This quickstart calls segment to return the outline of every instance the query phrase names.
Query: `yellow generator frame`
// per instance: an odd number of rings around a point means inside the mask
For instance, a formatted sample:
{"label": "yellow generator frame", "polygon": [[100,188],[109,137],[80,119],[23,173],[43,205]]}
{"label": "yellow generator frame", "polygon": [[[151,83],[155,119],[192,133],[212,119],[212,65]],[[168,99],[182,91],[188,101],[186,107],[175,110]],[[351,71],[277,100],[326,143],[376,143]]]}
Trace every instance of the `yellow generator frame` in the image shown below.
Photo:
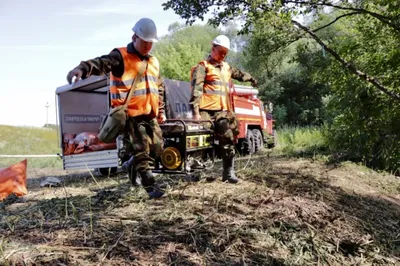
{"label": "yellow generator frame", "polygon": [[202,120],[193,120],[169,119],[164,123],[160,125],[163,133],[164,143],[164,150],[161,156],[156,161],[155,169],[152,171],[156,173],[173,174],[189,174],[206,168],[205,162],[208,161],[214,163],[215,154],[214,147],[214,134],[212,121]]}

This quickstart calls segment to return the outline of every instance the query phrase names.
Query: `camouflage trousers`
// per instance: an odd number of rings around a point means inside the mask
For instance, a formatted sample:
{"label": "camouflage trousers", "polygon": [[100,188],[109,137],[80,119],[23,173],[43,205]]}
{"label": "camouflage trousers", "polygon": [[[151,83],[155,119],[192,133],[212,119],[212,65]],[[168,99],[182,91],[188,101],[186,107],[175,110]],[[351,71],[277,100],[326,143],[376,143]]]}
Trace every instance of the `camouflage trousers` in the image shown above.
{"label": "camouflage trousers", "polygon": [[122,153],[125,155],[134,156],[133,164],[137,171],[141,172],[154,169],[154,162],[156,157],[160,156],[163,150],[163,138],[161,129],[156,118],[148,119],[141,117],[132,117],[127,120],[127,124],[122,135]]}
{"label": "camouflage trousers", "polygon": [[[229,111],[200,111],[200,115],[202,120],[210,120],[214,122],[215,128],[214,130],[216,139],[219,141],[219,145],[221,150],[221,155],[224,159],[224,157],[234,157],[235,153],[235,137],[239,135],[238,125],[238,121],[234,113]],[[205,123],[205,126],[209,126],[209,123]]]}

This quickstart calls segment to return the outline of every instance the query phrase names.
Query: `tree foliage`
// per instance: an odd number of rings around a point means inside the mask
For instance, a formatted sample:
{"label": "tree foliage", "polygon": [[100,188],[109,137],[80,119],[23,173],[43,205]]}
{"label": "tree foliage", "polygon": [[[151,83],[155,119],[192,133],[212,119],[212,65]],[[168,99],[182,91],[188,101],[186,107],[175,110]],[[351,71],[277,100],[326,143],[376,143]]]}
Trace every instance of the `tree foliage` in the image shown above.
{"label": "tree foliage", "polygon": [[211,46],[210,43],[213,38],[220,33],[220,31],[211,26],[205,25],[197,25],[190,27],[178,23],[174,23],[169,26],[169,33],[164,37],[160,41],[155,47],[154,54],[159,58],[162,74],[166,78],[189,81],[190,77],[190,69],[208,55]]}
{"label": "tree foliage", "polygon": [[[400,168],[400,122],[399,103],[373,87],[351,76],[336,64],[329,64],[326,69],[319,70],[316,77],[330,83],[331,95],[327,110],[331,113],[332,120],[328,124],[327,131],[332,147],[347,157],[365,162],[370,165],[399,172]],[[331,46],[343,56],[369,73],[374,76],[379,77],[385,87],[397,88],[393,91],[398,91],[400,74],[399,69],[399,34],[390,27],[370,16],[356,16],[348,20],[344,20],[333,26],[333,30],[325,33],[325,38],[329,37]]]}
{"label": "tree foliage", "polygon": [[227,24],[223,29],[208,25],[198,25],[188,26],[177,22],[170,25],[168,34],[160,40],[155,47],[154,54],[159,58],[163,77],[180,80],[189,81],[190,77],[190,69],[194,66],[201,60],[205,59],[209,54],[211,50],[211,42],[217,35],[222,34],[227,35],[231,40],[232,51],[228,54],[227,61],[232,64],[240,68],[241,66],[240,54],[235,51],[241,48],[246,39],[246,36],[237,36],[237,30],[234,23]]}
{"label": "tree foliage", "polygon": [[[296,15],[308,15],[320,12],[321,7],[330,7],[342,10],[349,10],[353,11],[353,15],[364,14],[372,17],[396,32],[400,27],[399,8],[400,4],[392,4],[387,0],[378,1],[386,4],[391,9],[386,8],[382,14],[374,11],[376,7],[373,1],[357,1],[354,3],[350,1],[339,1],[339,4],[334,4],[338,1],[329,0],[317,1],[313,0],[305,1],[272,0],[268,2],[260,0],[229,0],[225,1],[217,0],[206,0],[202,1],[190,0],[170,0],[163,4],[165,9],[172,9],[190,24],[194,23],[197,18],[204,19],[204,15],[213,9],[214,17],[209,20],[210,23],[217,26],[228,22],[237,18],[241,18],[244,22],[242,33],[251,32],[254,25],[269,21],[273,22],[274,26],[280,27],[282,31],[289,28],[288,25],[291,25],[291,31],[300,34],[299,31],[307,33],[327,50],[338,61],[353,74],[370,83],[379,90],[385,93],[392,98],[400,102],[400,94],[385,86],[376,78],[360,70],[350,62],[346,60],[322,41],[313,31],[295,19]],[[272,19],[277,16],[279,19]],[[283,36],[288,37],[289,33]]]}
{"label": "tree foliage", "polygon": [[203,20],[206,14],[214,12],[208,23],[215,26],[223,25],[233,20],[242,22],[239,34],[248,34],[242,53],[235,60],[258,78],[260,84],[261,98],[273,100],[280,122],[300,125],[325,123],[331,148],[345,156],[382,168],[400,172],[400,88],[399,84],[400,76],[400,2],[388,0],[292,0],[274,0],[270,1],[252,0],[202,0],[170,0],[163,3],[164,9],[172,9],[190,24],[199,19]]}

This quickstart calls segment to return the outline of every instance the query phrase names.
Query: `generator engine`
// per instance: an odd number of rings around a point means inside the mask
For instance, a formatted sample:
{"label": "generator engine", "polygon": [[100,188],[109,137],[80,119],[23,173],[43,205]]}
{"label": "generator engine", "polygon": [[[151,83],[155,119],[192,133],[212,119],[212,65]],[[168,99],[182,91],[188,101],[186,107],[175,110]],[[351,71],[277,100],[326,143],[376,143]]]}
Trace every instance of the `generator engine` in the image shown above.
{"label": "generator engine", "polygon": [[188,174],[205,168],[214,162],[214,134],[212,121],[185,120],[175,119],[171,119],[160,125],[163,134],[164,142],[164,150],[160,157],[156,161],[154,172],[176,174]]}

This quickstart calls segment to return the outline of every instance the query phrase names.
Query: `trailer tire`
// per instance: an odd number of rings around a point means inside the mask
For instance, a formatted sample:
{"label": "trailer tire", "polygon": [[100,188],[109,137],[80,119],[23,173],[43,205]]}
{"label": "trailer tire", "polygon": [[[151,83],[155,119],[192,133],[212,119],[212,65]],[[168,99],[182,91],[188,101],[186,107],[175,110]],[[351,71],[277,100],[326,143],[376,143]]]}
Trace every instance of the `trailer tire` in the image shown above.
{"label": "trailer tire", "polygon": [[253,133],[251,129],[248,129],[247,131],[246,138],[245,138],[242,140],[241,149],[243,155],[249,155],[254,154],[255,150],[255,146],[254,137]]}
{"label": "trailer tire", "polygon": [[264,146],[264,142],[262,134],[260,130],[258,129],[253,129],[252,132],[254,140],[255,152],[258,152],[263,150]]}
{"label": "trailer tire", "polygon": [[111,174],[115,174],[117,171],[117,167],[113,167],[109,168],[100,168],[98,169],[100,174],[103,176],[109,176]]}

